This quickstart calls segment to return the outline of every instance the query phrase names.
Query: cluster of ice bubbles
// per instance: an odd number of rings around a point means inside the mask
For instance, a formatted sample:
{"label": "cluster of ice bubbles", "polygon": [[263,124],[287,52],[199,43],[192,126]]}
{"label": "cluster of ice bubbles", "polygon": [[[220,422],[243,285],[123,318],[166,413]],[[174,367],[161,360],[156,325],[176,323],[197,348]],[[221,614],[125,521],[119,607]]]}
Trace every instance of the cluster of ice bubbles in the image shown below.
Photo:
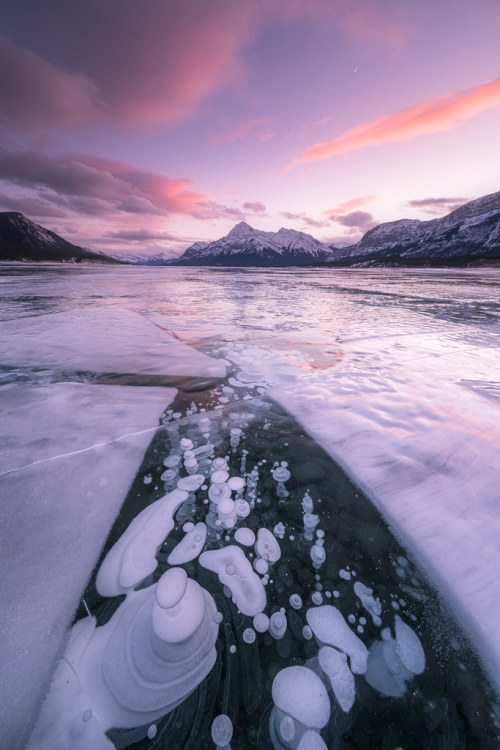
{"label": "cluster of ice bubbles", "polygon": [[[106,625],[98,626],[90,615],[72,627],[68,648],[56,671],[54,682],[30,743],[33,750],[72,748],[104,750],[114,747],[105,734],[110,728],[127,729],[149,725],[148,737],[155,737],[156,721],[183,702],[211,671],[216,659],[215,646],[222,617],[211,594],[179,567],[198,558],[199,565],[216,574],[225,592],[242,614],[252,618],[252,627],[243,628],[243,643],[252,644],[264,632],[277,641],[285,637],[288,622],[285,607],[267,614],[267,588],[271,567],[280,560],[285,527],[281,521],[272,530],[262,526],[255,532],[244,523],[260,500],[258,496],[259,466],[247,471],[247,451],[242,451],[240,474],[231,473],[227,456],[215,456],[214,444],[210,440],[210,420],[201,417],[202,441],[180,436],[177,429],[171,430],[172,448],[163,461],[165,469],[161,476],[166,494],[142,510],[108,552],[99,569],[95,586],[102,597],[126,596]],[[350,628],[339,609],[324,604],[319,584],[306,611],[303,638],[317,640],[318,654],[304,665],[288,667],[279,672],[272,685],[274,706],[270,721],[270,736],[275,749],[314,750],[326,747],[320,733],[329,720],[331,698],[347,713],[352,707],[356,696],[355,675],[364,675],[368,683],[383,695],[401,697],[410,678],[425,668],[425,658],[417,634],[397,616],[394,638],[387,627],[369,650]],[[302,501],[305,540],[311,543],[310,558],[317,572],[325,560],[324,537],[308,491]],[[157,582],[138,590],[157,569],[159,551],[176,525],[185,533],[166,558],[169,566]],[[376,626],[380,624],[381,605],[369,588],[357,580],[353,589]],[[218,748],[228,747],[234,729],[228,716],[221,713],[212,724],[212,739]],[[286,461],[270,470],[276,485],[276,504],[288,502],[289,493],[284,484],[292,477]],[[301,611],[305,604],[297,592],[289,596],[290,610]],[[244,437],[243,429],[232,427],[229,433],[232,447]],[[205,521],[189,520],[206,505]]]}

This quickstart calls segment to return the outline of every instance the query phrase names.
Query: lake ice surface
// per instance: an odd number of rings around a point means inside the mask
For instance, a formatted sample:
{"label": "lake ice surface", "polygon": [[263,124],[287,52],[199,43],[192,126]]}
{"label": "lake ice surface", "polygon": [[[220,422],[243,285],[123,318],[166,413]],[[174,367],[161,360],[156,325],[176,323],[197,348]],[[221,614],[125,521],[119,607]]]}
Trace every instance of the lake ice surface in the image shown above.
{"label": "lake ice surface", "polygon": [[[3,618],[14,654],[44,635],[29,622],[60,605],[50,615],[60,628],[36,679],[27,679],[27,660],[14,667],[3,702],[4,715],[21,738],[19,714],[24,707],[23,725],[29,728],[41,700],[50,669],[81,591],[138,466],[152,430],[173,397],[168,389],[153,388],[159,375],[222,377],[227,366],[230,378],[218,407],[266,394],[284,406],[366,492],[469,632],[497,691],[500,671],[500,548],[498,447],[500,443],[499,322],[500,273],[495,270],[446,271],[370,270],[359,271],[176,269],[19,268],[11,266],[0,271],[2,452],[3,512],[8,543],[2,547],[0,565],[11,606]],[[90,493],[98,495],[105,479],[109,483],[106,506],[92,516],[92,525],[81,529],[81,513],[74,511]],[[52,591],[31,577],[30,551],[38,544],[44,551],[36,556],[40,578],[50,574]],[[105,385],[101,374],[128,374],[122,402],[118,386]],[[54,546],[55,517],[65,542],[53,557],[47,554]],[[56,500],[40,518],[40,487],[43,497]],[[75,534],[81,538],[81,546],[69,553]],[[77,339],[70,332],[76,323],[80,328]],[[112,457],[118,446],[121,461]],[[130,442],[135,452],[123,450]],[[69,586],[69,571],[76,576]]]}

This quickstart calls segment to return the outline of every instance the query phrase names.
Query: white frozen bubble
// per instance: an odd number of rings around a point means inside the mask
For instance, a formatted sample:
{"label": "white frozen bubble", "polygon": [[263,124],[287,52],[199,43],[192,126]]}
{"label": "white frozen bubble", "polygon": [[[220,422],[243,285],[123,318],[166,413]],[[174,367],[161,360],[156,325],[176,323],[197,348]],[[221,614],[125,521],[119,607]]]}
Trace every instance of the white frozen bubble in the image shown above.
{"label": "white frozen bubble", "polygon": [[192,522],[188,521],[184,523],[182,528],[185,533],[187,533],[190,531],[194,528],[194,523]]}
{"label": "white frozen bubble", "polygon": [[253,624],[254,628],[257,632],[263,633],[263,632],[267,631],[269,624],[269,618],[263,611],[254,616],[253,620]]}
{"label": "white frozen bubble", "polygon": [[394,640],[388,641],[375,641],[371,646],[369,651],[367,668],[365,677],[369,685],[384,696],[398,698],[402,697],[406,691],[406,682],[412,675],[404,666],[397,655]]}
{"label": "white frozen bubble", "polygon": [[324,547],[318,543],[312,546],[310,552],[310,556],[314,567],[317,569],[325,562],[326,558],[326,553]]}
{"label": "white frozen bubble", "polygon": [[227,498],[230,498],[231,492],[229,488],[226,484],[216,484],[211,485],[208,491],[209,498],[213,503],[217,504]]}
{"label": "white frozen bubble", "polygon": [[250,514],[251,510],[250,505],[246,500],[242,499],[235,500],[235,505],[236,513],[239,518],[247,518]]}
{"label": "white frozen bubble", "polygon": [[211,475],[211,480],[212,484],[224,484],[228,482],[229,477],[229,473],[224,470],[215,470]]}
{"label": "white frozen bubble", "polygon": [[115,596],[125,593],[137,585],[155,570],[158,564],[156,556],[159,547],[174,526],[173,516],[178,507],[187,499],[188,493],[183,490],[175,489],[164,497],[145,508],[133,521],[107,554],[99,569],[96,580],[96,587],[101,596]]}
{"label": "white frozen bubble", "polygon": [[236,541],[244,546],[252,546],[255,542],[255,535],[252,529],[245,527],[241,527],[236,530],[234,537]]}
{"label": "white frozen bubble", "polygon": [[327,746],[321,736],[318,732],[311,730],[307,730],[302,736],[297,746],[296,750],[328,750]]}
{"label": "white frozen bubble", "polygon": [[194,492],[199,489],[205,480],[204,474],[193,474],[189,476],[178,479],[177,485],[178,489],[183,490],[190,492]]}
{"label": "white frozen bubble", "polygon": [[289,480],[291,475],[289,470],[286,467],[280,466],[273,470],[272,475],[274,480],[280,483],[283,483]]}
{"label": "white frozen bubble", "polygon": [[275,536],[276,537],[282,539],[284,538],[285,531],[285,527],[283,523],[281,522],[280,522],[274,527],[273,532]]}
{"label": "white frozen bubble", "polygon": [[281,549],[279,543],[274,535],[266,528],[260,528],[257,535],[257,540],[255,544],[255,550],[258,556],[264,558],[271,563],[273,563],[279,560],[281,556]]}
{"label": "white frozen bubble", "polygon": [[381,625],[380,615],[382,611],[382,606],[379,599],[373,596],[373,590],[365,585],[360,581],[356,581],[354,584],[354,591],[356,595],[361,601],[362,604],[366,610],[372,617],[373,622],[377,626]]}
{"label": "white frozen bubble", "polygon": [[326,725],[330,716],[330,703],[325,686],[318,676],[308,668],[301,666],[291,666],[279,671],[273,682],[272,689],[272,696],[274,704],[282,711],[308,728],[320,729]]}
{"label": "white frozen bubble", "polygon": [[213,460],[212,464],[212,468],[214,472],[217,471],[226,471],[227,469],[227,462],[225,458],[221,457],[217,457]]}
{"label": "white frozen bubble", "polygon": [[251,564],[247,559],[241,548],[234,545],[230,545],[219,550],[204,551],[198,560],[202,566],[216,573],[221,583],[230,589],[234,602],[243,614],[254,616],[265,609],[267,601],[266,592],[261,580],[253,570]]}
{"label": "white frozen bubble", "polygon": [[152,740],[156,737],[157,733],[157,727],[154,723],[148,727],[147,735],[148,739]]}
{"label": "white frozen bubble", "polygon": [[282,719],[279,725],[279,735],[285,742],[290,743],[293,739],[295,735],[295,722],[290,716],[286,715]]}
{"label": "white frozen bubble", "polygon": [[345,713],[349,712],[353,705],[355,700],[355,682],[354,677],[347,663],[346,653],[342,653],[328,646],[323,646],[318,653],[318,658],[321,668],[329,678],[333,692],[341,708]]}
{"label": "white frozen bubble", "polygon": [[395,620],[396,652],[407,669],[414,674],[421,674],[425,669],[425,654],[421,644],[420,640],[412,628],[402,621],[400,617],[396,615]]}
{"label": "white frozen bubble", "polygon": [[321,605],[323,602],[323,597],[320,591],[314,591],[311,597],[312,601],[315,605]]}
{"label": "white frozen bubble", "polygon": [[287,629],[287,620],[285,614],[280,611],[272,614],[269,620],[269,624],[268,629],[270,634],[275,640],[279,640],[284,637]]}
{"label": "white frozen bubble", "polygon": [[309,625],[305,625],[302,630],[302,634],[305,640],[311,640],[313,636],[313,634],[312,630]]}
{"label": "white frozen bubble", "polygon": [[290,596],[289,602],[293,609],[298,610],[302,607],[303,604],[302,599],[298,593],[295,593]]}
{"label": "white frozen bubble", "polygon": [[253,563],[253,566],[256,572],[260,575],[265,575],[268,571],[269,566],[268,565],[267,561],[261,558],[256,558]]}
{"label": "white frozen bubble", "polygon": [[176,546],[170,554],[167,561],[171,565],[182,565],[196,558],[202,551],[205,544],[207,533],[207,527],[205,523],[199,522],[188,531],[185,536]]}
{"label": "white frozen bubble", "polygon": [[211,734],[213,742],[219,747],[224,747],[230,744],[233,734],[233,727],[230,717],[224,714],[219,714],[213,721],[211,728]]}
{"label": "white frozen bubble", "polygon": [[232,491],[239,491],[243,489],[245,485],[245,480],[241,477],[235,476],[231,477],[227,480],[227,484]]}
{"label": "white frozen bubble", "polygon": [[348,581],[351,580],[351,573],[348,571],[344,569],[340,569],[339,572],[339,577],[343,579]]}
{"label": "white frozen bubble", "polygon": [[184,568],[174,567],[165,572],[158,581],[155,594],[156,600],[153,610],[153,628],[155,633],[160,639],[169,643],[179,643],[185,641],[201,624],[205,614],[205,600],[202,588],[194,581],[188,578]]}
{"label": "white frozen bubble", "polygon": [[307,610],[306,619],[314,634],[320,643],[332,646],[347,653],[350,659],[350,667],[355,674],[363,674],[366,670],[368,653],[365,645],[351,630],[340,611],[331,605],[325,605]]}
{"label": "white frozen bubble", "polygon": [[256,639],[256,634],[254,629],[250,628],[246,628],[243,632],[242,636],[245,643],[250,644],[254,643]]}

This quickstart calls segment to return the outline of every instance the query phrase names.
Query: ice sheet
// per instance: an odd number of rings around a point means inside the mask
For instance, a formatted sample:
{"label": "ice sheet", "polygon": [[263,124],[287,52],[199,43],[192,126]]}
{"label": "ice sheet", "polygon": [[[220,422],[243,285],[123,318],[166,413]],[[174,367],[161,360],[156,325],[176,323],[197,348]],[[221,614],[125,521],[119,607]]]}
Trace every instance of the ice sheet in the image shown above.
{"label": "ice sheet", "polygon": [[144,374],[224,377],[226,371],[224,364],[186,345],[136,313],[128,310],[110,306],[106,308],[89,308],[75,309],[70,312],[49,314],[4,321],[0,330],[0,362],[5,365],[22,366],[42,366],[68,370]]}
{"label": "ice sheet", "polygon": [[413,552],[470,632],[494,683],[500,691],[500,621],[497,604],[500,600],[500,525],[498,517],[500,406],[453,382],[448,367],[427,351],[414,371],[399,361],[392,351],[381,351],[377,367],[371,362],[365,371],[347,370],[324,373],[307,384],[285,391],[274,390],[272,396],[299,419],[308,431],[348,472],[381,510],[397,534]]}
{"label": "ice sheet", "polygon": [[175,389],[63,383],[49,386],[9,385],[0,387],[0,445],[6,447],[0,484],[0,599],[2,606],[0,649],[2,676],[0,687],[0,748],[15,748],[23,746],[47,689],[56,660],[63,648],[69,624],[99,553],[159,421],[159,416],[175,395]]}

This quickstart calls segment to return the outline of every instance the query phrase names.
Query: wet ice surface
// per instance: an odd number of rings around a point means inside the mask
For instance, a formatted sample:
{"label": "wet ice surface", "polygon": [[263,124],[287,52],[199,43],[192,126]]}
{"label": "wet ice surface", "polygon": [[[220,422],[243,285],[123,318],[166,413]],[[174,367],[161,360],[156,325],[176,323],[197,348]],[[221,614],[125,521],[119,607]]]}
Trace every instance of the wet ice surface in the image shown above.
{"label": "wet ice surface", "polygon": [[[182,379],[182,367],[174,370],[180,392],[150,448],[113,529],[107,549],[143,509],[173,490],[179,474],[191,482],[205,459],[229,457],[217,471],[246,479],[243,490],[238,481],[208,519],[216,483],[197,486],[174,515],[173,525],[143,586],[146,592],[173,564],[169,558],[179,546],[184,570],[213,596],[221,616],[215,666],[194,693],[168,715],[137,729],[112,729],[109,734],[116,747],[206,747],[217,716],[230,717],[233,748],[310,747],[456,748],[497,747],[494,701],[466,639],[453,624],[426,583],[418,561],[465,625],[494,680],[498,621],[498,541],[495,494],[498,483],[493,447],[498,441],[498,272],[337,272],[182,269],[9,269],[1,278],[0,316],[20,335],[37,321],[38,329],[50,332],[49,317],[95,314],[107,306],[116,322],[123,309],[143,320],[161,351],[163,331],[227,365],[228,379],[214,383],[202,369],[197,378]],[[126,354],[135,367],[108,368],[102,360],[40,359],[8,359],[0,371],[3,382],[41,386],[62,381],[156,385],[163,370],[141,360],[141,338]],[[237,545],[266,592],[265,611],[246,614],[216,573],[202,565],[197,548],[187,560],[186,540],[200,522],[208,525],[203,555]],[[304,725],[272,703],[274,677],[294,664],[316,675],[328,691],[331,716],[325,728]],[[353,637],[325,643],[312,632],[305,613],[333,606]],[[276,400],[295,413],[309,433],[362,485],[412,552],[400,547],[373,506]],[[238,528],[273,533],[281,554],[275,560],[236,537]],[[100,598],[91,584],[84,599],[102,627],[124,598]],[[163,463],[183,436],[194,444],[182,461]],[[369,651],[367,671],[356,662],[355,637]],[[464,540],[468,555],[456,554]],[[216,520],[225,525],[217,540]],[[90,732],[94,721],[82,719]]]}

